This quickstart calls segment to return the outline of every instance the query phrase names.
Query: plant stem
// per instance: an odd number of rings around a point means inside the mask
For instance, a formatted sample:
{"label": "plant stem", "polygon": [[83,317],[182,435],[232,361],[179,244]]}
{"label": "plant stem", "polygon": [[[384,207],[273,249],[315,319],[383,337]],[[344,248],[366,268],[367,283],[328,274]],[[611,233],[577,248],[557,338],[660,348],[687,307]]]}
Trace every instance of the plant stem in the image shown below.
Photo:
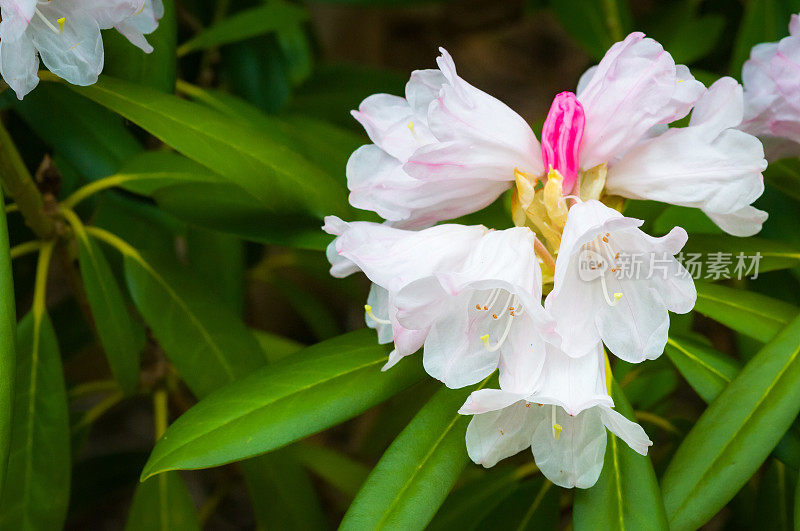
{"label": "plant stem", "polygon": [[158,389],[153,393],[154,413],[154,421],[155,441],[159,440],[167,430],[168,422],[168,400],[167,391],[164,389]]}
{"label": "plant stem", "polygon": [[14,259],[27,254],[38,251],[42,247],[42,242],[38,240],[34,240],[32,241],[26,242],[15,246],[10,249],[10,257]]}
{"label": "plant stem", "polygon": [[92,182],[80,188],[60,203],[62,208],[73,209],[78,203],[95,194],[101,191],[109,188],[116,187],[125,182],[133,180],[132,176],[120,175],[112,175]]}
{"label": "plant stem", "polygon": [[0,180],[11,197],[13,197],[26,223],[40,239],[50,239],[54,233],[54,224],[52,219],[45,214],[42,196],[4,125],[0,121]]}

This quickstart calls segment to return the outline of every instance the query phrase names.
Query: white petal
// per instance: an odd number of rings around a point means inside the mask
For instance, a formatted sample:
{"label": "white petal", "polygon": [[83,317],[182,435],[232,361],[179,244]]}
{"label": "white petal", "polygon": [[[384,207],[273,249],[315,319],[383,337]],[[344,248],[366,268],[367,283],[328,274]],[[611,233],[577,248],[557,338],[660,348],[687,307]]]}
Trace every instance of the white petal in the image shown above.
{"label": "white petal", "polygon": [[[326,256],[331,265],[330,274],[337,278],[343,278],[359,271],[359,267],[351,260],[339,254],[336,246],[337,240],[335,240],[328,245],[326,252]],[[335,216],[326,216],[323,230],[329,234],[337,236],[341,235],[349,228],[350,224]]]}
{"label": "white petal", "polygon": [[673,121],[687,114],[693,101],[702,93],[703,85],[686,75],[687,69],[678,70],[671,56],[655,41],[644,37],[643,33],[632,33],[623,41],[611,46],[579,97],[586,115],[586,126],[581,146],[580,157],[582,168],[587,169],[601,163],[610,162],[633,146],[654,125]]}
{"label": "white petal", "polygon": [[35,49],[31,40],[25,37],[12,41],[0,39],[0,72],[3,78],[14,91],[20,100],[37,86],[39,82],[38,74],[39,60]]}
{"label": "white petal", "polygon": [[481,389],[471,393],[465,402],[459,410],[459,414],[466,415],[475,415],[504,409],[520,401],[525,401],[526,395],[521,394],[499,389]]}
{"label": "white petal", "polygon": [[580,412],[600,404],[610,406],[613,402],[607,392],[605,375],[604,354],[602,345],[598,342],[590,353],[578,358],[568,356],[552,345],[548,345],[547,356],[541,375],[541,387],[537,392],[530,396],[529,400],[541,403],[552,404],[564,409],[571,415],[576,415]]}
{"label": "white petal", "polygon": [[696,107],[689,127],[670,130],[659,136],[634,147],[616,164],[609,168],[607,186],[609,193],[637,199],[646,199],[699,208],[710,214],[731,214],[749,205],[763,193],[763,178],[761,174],[766,167],[762,145],[755,137],[734,129],[725,129],[741,119],[742,105],[741,90],[731,78],[723,78],[713,85]]}
{"label": "white petal", "polygon": [[492,203],[510,185],[482,179],[463,179],[435,181],[422,181],[409,176],[403,169],[401,162],[374,145],[367,145],[360,148],[351,155],[346,170],[351,204],[357,208],[374,211],[400,228],[414,229],[427,227],[439,221],[456,218],[481,209]]}
{"label": "white petal", "polygon": [[38,17],[33,19],[28,30],[44,64],[55,74],[73,84],[86,86],[95,83],[103,67],[104,55],[102,37],[97,22],[87,14],[81,11],[65,13],[49,5],[40,6],[39,11],[53,23],[59,18],[65,17],[64,30],[57,34]]}
{"label": "white petal", "polygon": [[768,213],[757,209],[749,205],[734,212],[722,214],[705,211],[709,218],[713,221],[726,232],[732,235],[742,237],[748,237],[757,234],[768,217]]}
{"label": "white petal", "polygon": [[[566,488],[589,488],[595,484],[602,470],[607,438],[606,431],[597,408],[586,410],[574,417],[566,414],[561,408],[557,408],[556,421],[563,428],[557,440],[554,436],[553,427],[547,416],[536,427],[533,437],[532,449],[537,466],[548,479],[557,485]],[[544,406],[545,411],[550,408]]]}
{"label": "white petal", "polygon": [[37,0],[2,0],[0,3],[0,13],[2,17],[0,24],[0,40],[7,42],[14,41],[18,39],[23,35],[34,15],[35,9],[37,4]]}
{"label": "white petal", "polygon": [[628,446],[641,455],[647,455],[648,449],[653,444],[645,432],[640,425],[629,420],[618,412],[607,407],[600,406],[597,409],[604,425],[613,433],[628,444]]}
{"label": "white petal", "polygon": [[[372,283],[368,296],[367,303],[371,308],[372,315],[382,320],[389,320],[389,292],[380,286]],[[368,327],[376,330],[378,334],[378,343],[385,344],[393,341],[392,325],[381,323],[376,321],[367,313],[365,313],[365,321]]]}
{"label": "white petal", "polygon": [[431,102],[438,97],[443,84],[447,82],[447,80],[439,69],[428,69],[426,70],[417,70],[411,73],[409,82],[406,84],[405,91],[406,98],[415,116],[424,120],[427,126],[427,113]]}
{"label": "white petal", "polygon": [[516,454],[530,446],[532,437],[537,425],[542,419],[540,408],[534,407],[526,408],[522,401],[501,410],[475,415],[468,426],[466,436],[467,453],[474,462],[488,468],[493,466],[502,459]]}
{"label": "white petal", "polygon": [[386,94],[376,94],[368,97],[360,105],[358,111],[352,111],[352,115],[361,123],[372,141],[391,156],[404,162],[419,147],[436,140],[431,136],[425,123],[415,119],[413,112],[409,104],[404,98]]}

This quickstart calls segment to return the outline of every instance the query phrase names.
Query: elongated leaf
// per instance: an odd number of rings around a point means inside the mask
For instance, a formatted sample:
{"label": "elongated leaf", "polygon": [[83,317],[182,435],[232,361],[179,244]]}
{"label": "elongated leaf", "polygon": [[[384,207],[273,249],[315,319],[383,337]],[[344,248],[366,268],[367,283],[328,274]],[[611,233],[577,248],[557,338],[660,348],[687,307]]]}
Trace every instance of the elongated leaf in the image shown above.
{"label": "elongated leaf", "polygon": [[23,530],[59,529],[63,526],[69,498],[71,457],[67,400],[57,340],[49,318],[46,313],[36,316],[31,312],[20,321],[17,333],[18,353],[10,455],[5,478],[8,488],[4,489],[0,503],[0,529],[16,531]]}
{"label": "elongated leaf", "polygon": [[159,21],[157,30],[145,37],[153,49],[149,54],[132,45],[121,33],[114,31],[104,33],[105,68],[104,73],[115,77],[151,87],[164,92],[173,93],[175,88],[177,61],[176,53],[177,39],[177,17],[175,0],[163,0],[164,14]]}
{"label": "elongated leaf", "polygon": [[756,514],[754,520],[760,528],[778,531],[791,531],[793,520],[792,515],[794,496],[794,491],[797,475],[786,467],[782,462],[772,459],[766,466],[761,478],[756,499]]}
{"label": "elongated leaf", "polygon": [[214,25],[178,47],[178,55],[182,56],[191,52],[207,48],[216,47],[278,30],[284,27],[296,24],[308,18],[306,9],[292,4],[281,2],[274,2],[269,4],[239,12]]}
{"label": "elongated leaf", "polygon": [[[278,144],[257,129],[230,119],[207,107],[147,88],[104,76],[97,84],[86,87],[69,86],[71,89],[107,107],[135,123],[188,157],[206,166],[242,189],[263,208],[265,216],[290,213],[295,214],[309,214],[320,217],[326,214],[347,211],[343,181],[332,177],[284,145]],[[56,80],[53,76],[43,75],[43,79]]]}
{"label": "elongated leaf", "polygon": [[330,484],[349,497],[354,497],[366,479],[369,473],[367,466],[345,455],[327,447],[308,443],[300,443],[290,446],[287,450],[290,455],[316,475]]}
{"label": "elongated leaf", "polygon": [[493,468],[489,473],[480,475],[452,492],[447,498],[426,529],[430,531],[445,531],[455,529],[462,531],[470,531],[474,529],[481,529],[482,520],[488,515],[503,501],[505,496],[515,491],[522,476],[518,468],[507,465]]}
{"label": "elongated leaf", "polygon": [[[761,258],[758,262],[758,273],[797,267],[800,266],[800,249],[787,243],[759,238],[741,238],[727,235],[707,234],[692,234],[683,250],[684,255],[701,252],[704,263],[712,260],[711,253],[726,253],[731,265],[727,268],[730,278],[742,278],[754,276],[755,271],[749,271],[753,256],[760,252]],[[740,275],[736,270],[739,253],[743,254],[743,264]],[[702,272],[708,278],[708,268]]]}
{"label": "elongated leaf", "polygon": [[[0,498],[4,490],[4,472],[8,459],[11,434],[11,422],[14,398],[16,349],[16,315],[14,293],[6,216],[4,212],[0,214]],[[0,191],[0,204],[3,203],[1,189]]]}
{"label": "elongated leaf", "polygon": [[559,515],[559,497],[560,491],[544,477],[527,480],[511,491],[492,512],[477,525],[477,529],[510,529],[518,531],[542,531],[558,529]]}
{"label": "elongated leaf", "polygon": [[312,482],[303,469],[288,453],[289,448],[249,459],[241,463],[255,515],[260,529],[277,529],[283,531],[302,531],[326,528],[325,517],[316,495]]}
{"label": "elongated leaf", "polygon": [[115,378],[124,392],[131,393],[135,390],[139,379],[139,355],[144,346],[145,338],[144,329],[132,318],[126,307],[125,300],[108,263],[100,248],[85,232],[81,231],[78,235],[80,271],[97,330],[111,369]]}
{"label": "elongated leaf", "polygon": [[766,458],[786,431],[800,410],[800,319],[795,319],[754,357],[706,410],[677,450],[665,473],[662,488],[671,529],[695,529],[704,523],[728,502]]}
{"label": "elongated leaf", "polygon": [[800,313],[796,306],[753,292],[702,282],[695,282],[698,294],[695,310],[737,331],[765,343],[771,339]]}
{"label": "elongated leaf", "polygon": [[142,474],[143,478],[168,470],[205,468],[219,465],[265,453],[353,417],[420,379],[423,374],[418,360],[409,360],[391,371],[381,372],[380,368],[388,358],[387,348],[377,345],[373,334],[364,329],[320,343],[231,384],[202,400],[170,426],[163,438],[157,444]]}
{"label": "elongated leaf", "polygon": [[717,351],[710,347],[691,340],[671,335],[664,351],[690,385],[706,403],[711,403],[739,372],[740,367],[737,361]]}
{"label": "elongated leaf", "polygon": [[[609,433],[603,469],[597,483],[592,488],[576,490],[573,511],[573,522],[575,531],[598,529],[669,529],[660,492],[652,464],[648,456],[642,456],[634,451],[614,435]],[[628,418],[635,421],[633,410],[616,382],[612,383],[612,396],[616,409]]]}
{"label": "elongated leaf", "polygon": [[425,405],[387,450],[368,478],[348,510],[340,526],[340,530],[383,529],[423,529],[432,518],[454,485],[460,473],[469,461],[465,445],[465,434],[471,417],[459,415],[457,411],[471,391],[484,386],[488,379],[480,385],[457,390],[442,389]]}
{"label": "elongated leaf", "polygon": [[[225,182],[222,178],[204,166],[178,154],[164,151],[147,151],[129,159],[114,176],[119,180],[118,186],[141,195],[152,196],[157,190],[171,185],[200,183],[205,182]],[[226,186],[232,186],[229,182]]]}
{"label": "elongated leaf", "polygon": [[125,266],[128,288],[137,307],[165,351],[193,392],[199,396],[204,396],[226,383],[248,374],[263,365],[263,356],[256,340],[241,320],[208,292],[203,285],[192,278],[191,273],[162,258],[147,254],[143,260],[130,256],[125,256]]}
{"label": "elongated leaf", "polygon": [[251,330],[262,349],[266,360],[270,362],[275,362],[287,356],[299,351],[303,348],[302,344],[290,339],[260,330]]}
{"label": "elongated leaf", "polygon": [[187,531],[200,529],[194,504],[188,491],[180,476],[177,472],[170,472],[150,479],[137,486],[133,501],[125,528],[126,531]]}
{"label": "elongated leaf", "polygon": [[114,173],[125,160],[141,151],[142,147],[131,132],[125,127],[123,120],[107,109],[76,94],[64,85],[43,83],[22,101],[14,100],[14,107],[36,134],[61,155],[85,178],[94,180]]}
{"label": "elongated leaf", "polygon": [[599,60],[613,43],[622,40],[629,31],[630,19],[630,9],[626,0],[612,0],[600,2],[589,0],[576,0],[568,2],[554,0],[549,3],[560,22],[572,37],[576,39],[593,58]]}
{"label": "elongated leaf", "polygon": [[764,174],[765,179],[768,184],[776,188],[795,199],[800,200],[800,160],[796,159],[785,159],[776,161],[770,163]]}

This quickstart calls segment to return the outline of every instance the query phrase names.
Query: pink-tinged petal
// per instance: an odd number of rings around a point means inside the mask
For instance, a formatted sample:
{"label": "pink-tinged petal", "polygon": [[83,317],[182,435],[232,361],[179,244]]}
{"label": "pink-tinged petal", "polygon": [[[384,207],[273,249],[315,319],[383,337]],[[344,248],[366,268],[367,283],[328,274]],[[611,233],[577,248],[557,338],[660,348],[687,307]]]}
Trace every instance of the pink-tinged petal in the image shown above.
{"label": "pink-tinged petal", "polygon": [[558,438],[554,437],[552,423],[546,418],[538,423],[533,436],[532,449],[536,464],[545,476],[552,482],[564,488],[589,488],[595,484],[602,470],[607,440],[606,430],[597,407],[582,412],[575,416],[568,415],[561,408],[557,408],[556,421],[562,428]]}
{"label": "pink-tinged petal", "polygon": [[350,203],[357,208],[374,211],[399,228],[416,229],[428,227],[440,221],[456,218],[480,210],[493,202],[509,185],[504,182],[477,179],[460,180],[421,181],[407,174],[399,161],[374,145],[367,145],[356,150],[348,161],[346,171],[350,192]]}
{"label": "pink-tinged petal", "polygon": [[[378,343],[385,344],[393,341],[393,336],[392,325],[382,322],[390,319],[389,298],[389,291],[375,284],[372,284],[367,300],[367,305],[370,306],[371,312],[365,312],[365,321],[368,327],[376,330],[378,335]],[[380,321],[375,321],[376,316]]]}
{"label": "pink-tinged petal", "polygon": [[[539,145],[533,132],[525,120],[507,106],[495,98],[477,89],[459,77],[452,59],[445,49],[440,48],[441,55],[437,60],[440,69],[447,81],[441,88],[439,97],[430,104],[428,111],[428,124],[435,137],[441,142],[458,141],[474,146],[475,150],[488,152],[498,150],[512,154],[511,173],[506,179],[513,180],[513,169],[515,165],[534,174],[539,174],[543,172]],[[484,155],[491,158],[489,154]]]}
{"label": "pink-tinged petal", "polygon": [[644,37],[643,33],[632,33],[623,41],[612,46],[598,66],[585,88],[580,92],[579,99],[583,105],[586,116],[586,127],[580,154],[582,168],[587,169],[599,164],[612,162],[637,143],[653,125],[673,121],[687,114],[694,100],[701,96],[704,86],[689,76],[687,68],[678,69],[671,57],[658,42]]}
{"label": "pink-tinged petal", "polygon": [[543,126],[541,146],[544,170],[556,169],[564,178],[562,185],[564,194],[570,194],[579,170],[579,162],[578,157],[585,124],[585,117],[583,109],[575,94],[568,92],[562,92],[555,97]]}
{"label": "pink-tinged petal", "polygon": [[467,451],[472,461],[485,467],[491,467],[501,460],[514,455],[529,447],[537,426],[543,418],[540,408],[527,408],[522,401],[501,410],[475,415],[468,426],[466,436]]}
{"label": "pink-tinged petal", "polygon": [[751,204],[763,191],[763,172],[766,167],[762,145],[758,138],[730,127],[737,126],[742,116],[742,89],[732,78],[722,78],[715,83],[697,104],[688,127],[672,129],[657,137],[641,143],[629,151],[620,161],[609,168],[607,180],[607,192],[631,198],[654,200],[684,206],[700,208],[710,215],[732,214]]}
{"label": "pink-tinged petal", "polygon": [[343,257],[355,264],[375,283],[387,289],[404,285],[414,280],[431,275],[435,271],[452,269],[461,264],[472,246],[477,242],[487,229],[481,226],[441,225],[420,231],[409,231],[371,222],[355,222],[345,223],[330,215],[325,220],[324,230],[338,236],[333,245],[338,257]]}
{"label": "pink-tinged petal", "polygon": [[[354,262],[347,258],[340,255],[337,249],[337,241],[333,240],[328,246],[326,250],[326,256],[331,265],[330,274],[337,278],[343,278],[359,271],[359,267]],[[324,220],[323,230],[329,234],[337,236],[341,235],[349,228],[350,224],[335,216],[326,216]]]}
{"label": "pink-tinged petal", "polygon": [[21,37],[25,32],[34,15],[37,3],[37,0],[2,0],[0,3],[0,14],[2,18],[0,22],[0,40],[7,42],[15,41]]}
{"label": "pink-tinged petal", "polygon": [[647,455],[648,449],[653,443],[639,424],[631,421],[613,409],[601,406],[597,408],[603,423],[609,430],[622,440],[626,442],[631,449],[642,455]]}
{"label": "pink-tinged petal", "polygon": [[541,163],[529,164],[514,150],[504,145],[487,146],[464,141],[450,141],[430,144],[417,149],[403,166],[408,174],[420,180],[427,181],[441,180],[458,181],[481,180],[495,181],[503,185],[497,189],[501,192],[511,186],[515,178],[515,169],[535,175],[541,174]]}

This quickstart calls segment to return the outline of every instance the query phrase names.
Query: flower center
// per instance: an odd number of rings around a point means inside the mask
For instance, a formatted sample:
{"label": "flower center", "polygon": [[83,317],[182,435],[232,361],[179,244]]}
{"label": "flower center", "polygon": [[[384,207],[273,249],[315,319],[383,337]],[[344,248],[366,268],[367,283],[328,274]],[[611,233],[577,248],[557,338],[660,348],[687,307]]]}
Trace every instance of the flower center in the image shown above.
{"label": "flower center", "polygon": [[[488,351],[493,352],[501,348],[508,336],[512,325],[515,319],[524,313],[524,309],[515,295],[499,288],[491,290],[483,290],[474,294],[471,301],[475,312],[478,312],[482,330],[489,330],[485,333],[479,337]],[[489,339],[493,336],[500,338],[494,343]]]}
{"label": "flower center", "polygon": [[618,262],[620,258],[620,252],[615,252],[611,244],[611,237],[610,233],[605,233],[598,236],[593,240],[584,245],[582,255],[580,256],[579,271],[580,277],[586,281],[591,281],[599,277],[602,287],[602,291],[606,301],[609,306],[614,306],[618,304],[623,295],[621,292],[615,292],[610,296],[605,276],[610,263],[610,273],[616,273],[621,270],[621,266]]}
{"label": "flower center", "polygon": [[563,194],[571,193],[579,171],[579,165],[578,156],[585,125],[585,114],[582,106],[573,92],[562,92],[555,97],[543,126],[541,145],[542,155],[545,172],[555,169],[563,178]]}

